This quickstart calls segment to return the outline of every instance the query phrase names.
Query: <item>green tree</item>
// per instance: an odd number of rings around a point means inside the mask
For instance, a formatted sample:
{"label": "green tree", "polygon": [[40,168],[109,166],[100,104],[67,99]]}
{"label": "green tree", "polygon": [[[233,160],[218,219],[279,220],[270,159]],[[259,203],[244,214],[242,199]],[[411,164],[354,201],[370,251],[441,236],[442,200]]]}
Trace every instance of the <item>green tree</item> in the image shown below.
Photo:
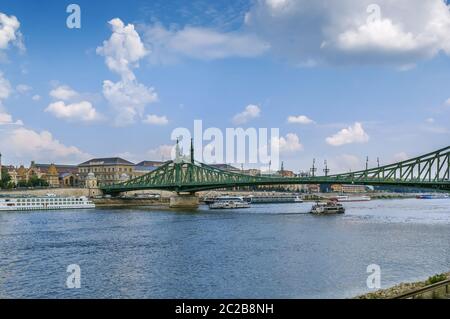
{"label": "green tree", "polygon": [[35,175],[32,175],[29,179],[27,185],[29,187],[34,187],[38,186],[43,187],[49,186],[49,184],[45,180],[40,178]]}
{"label": "green tree", "polygon": [[7,188],[9,185],[11,180],[11,176],[10,176],[6,167],[2,167],[1,169],[2,177],[0,181],[0,188]]}

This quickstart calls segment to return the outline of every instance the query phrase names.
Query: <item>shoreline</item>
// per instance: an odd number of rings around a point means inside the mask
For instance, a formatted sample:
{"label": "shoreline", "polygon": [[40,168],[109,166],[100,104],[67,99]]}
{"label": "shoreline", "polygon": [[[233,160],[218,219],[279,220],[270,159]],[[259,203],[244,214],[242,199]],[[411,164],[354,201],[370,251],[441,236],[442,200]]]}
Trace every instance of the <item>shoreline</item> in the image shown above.
{"label": "shoreline", "polygon": [[[432,284],[437,283],[441,281],[450,279],[450,272],[438,274],[432,276],[427,279],[421,281],[411,282],[403,282],[388,288],[386,288],[353,297],[352,299],[391,299],[403,294],[411,292],[418,289],[426,287]],[[447,278],[438,281],[434,281],[435,276],[441,276]],[[445,297],[449,299],[449,296]]]}

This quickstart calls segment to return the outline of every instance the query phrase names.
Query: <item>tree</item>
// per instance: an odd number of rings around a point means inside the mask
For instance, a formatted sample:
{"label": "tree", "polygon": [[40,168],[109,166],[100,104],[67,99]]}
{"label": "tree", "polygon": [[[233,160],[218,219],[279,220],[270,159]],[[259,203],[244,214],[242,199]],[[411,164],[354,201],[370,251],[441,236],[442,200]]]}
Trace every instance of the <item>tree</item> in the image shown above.
{"label": "tree", "polygon": [[0,188],[7,188],[9,185],[11,180],[11,176],[10,176],[6,167],[2,167],[1,170],[1,175],[2,177],[0,181]]}
{"label": "tree", "polygon": [[30,187],[34,187],[38,186],[45,187],[49,186],[48,182],[43,179],[40,178],[35,175],[32,175],[29,179],[27,183],[27,186]]}

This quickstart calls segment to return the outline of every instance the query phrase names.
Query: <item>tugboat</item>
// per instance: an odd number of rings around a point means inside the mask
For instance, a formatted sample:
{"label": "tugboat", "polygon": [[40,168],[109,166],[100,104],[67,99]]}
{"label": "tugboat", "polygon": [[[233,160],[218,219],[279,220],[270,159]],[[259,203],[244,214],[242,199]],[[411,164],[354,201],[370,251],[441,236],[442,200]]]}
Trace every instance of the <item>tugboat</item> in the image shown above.
{"label": "tugboat", "polygon": [[209,204],[209,208],[212,209],[231,209],[246,208],[250,208],[250,203],[246,201],[241,197],[223,196],[221,197],[217,197],[213,202]]}
{"label": "tugboat", "polygon": [[337,214],[341,214],[345,213],[345,209],[342,204],[339,203],[335,201],[329,201],[327,202],[318,202],[314,205],[313,205],[311,210],[310,213],[318,215],[326,215]]}

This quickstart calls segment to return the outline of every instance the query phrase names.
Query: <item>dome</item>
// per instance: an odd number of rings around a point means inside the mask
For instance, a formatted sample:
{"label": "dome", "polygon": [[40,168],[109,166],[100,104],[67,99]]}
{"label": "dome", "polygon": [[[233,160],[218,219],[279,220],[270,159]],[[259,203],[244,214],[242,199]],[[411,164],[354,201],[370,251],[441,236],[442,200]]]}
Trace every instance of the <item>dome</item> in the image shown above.
{"label": "dome", "polygon": [[51,164],[48,170],[48,174],[51,175],[58,175],[58,172],[56,166],[53,164]]}
{"label": "dome", "polygon": [[93,172],[89,172],[87,175],[87,179],[95,179],[95,174]]}

